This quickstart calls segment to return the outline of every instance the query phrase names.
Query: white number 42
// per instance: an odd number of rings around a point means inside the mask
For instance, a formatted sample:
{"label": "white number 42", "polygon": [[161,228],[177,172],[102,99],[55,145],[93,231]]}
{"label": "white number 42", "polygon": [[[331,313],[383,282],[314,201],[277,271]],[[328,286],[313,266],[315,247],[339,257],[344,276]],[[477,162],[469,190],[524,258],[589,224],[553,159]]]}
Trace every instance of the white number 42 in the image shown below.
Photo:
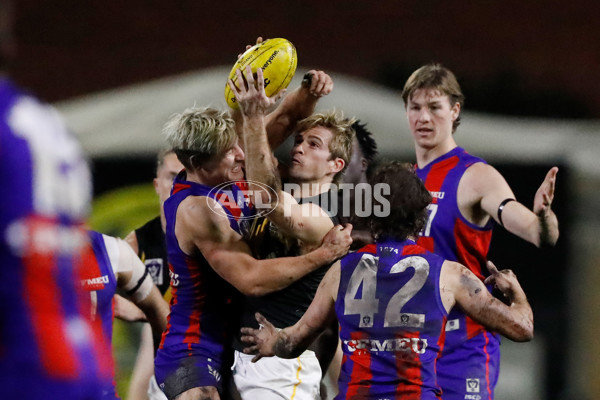
{"label": "white number 42", "polygon": [[[376,296],[377,274],[379,257],[368,254],[364,254],[351,276],[344,299],[344,315],[360,315],[359,327],[372,327],[374,318],[379,308],[379,300]],[[391,274],[404,272],[410,267],[414,269],[414,275],[389,299],[384,316],[384,327],[397,327],[401,326],[419,328],[423,327],[425,320],[425,314],[403,313],[402,309],[406,304],[424,285],[429,274],[430,266],[425,258],[418,256],[411,256],[401,260],[392,266],[390,270]],[[361,297],[357,299],[358,291],[362,285]]]}

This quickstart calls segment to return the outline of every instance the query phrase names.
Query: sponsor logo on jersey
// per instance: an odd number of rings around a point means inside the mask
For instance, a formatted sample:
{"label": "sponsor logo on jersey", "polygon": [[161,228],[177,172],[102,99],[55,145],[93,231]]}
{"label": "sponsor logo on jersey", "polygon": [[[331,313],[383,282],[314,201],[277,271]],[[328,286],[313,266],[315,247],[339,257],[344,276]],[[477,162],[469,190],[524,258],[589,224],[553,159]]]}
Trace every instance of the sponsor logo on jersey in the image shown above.
{"label": "sponsor logo on jersey", "polygon": [[109,283],[109,277],[108,275],[104,275],[102,276],[88,279],[84,279],[81,281],[82,285],[86,290],[91,291],[100,290],[104,288],[104,285]]}
{"label": "sponsor logo on jersey", "polygon": [[392,352],[407,352],[411,351],[418,354],[424,354],[428,344],[427,339],[415,338],[390,338],[382,341],[377,339],[364,339],[344,340],[344,344],[349,352],[377,352],[381,351]]}
{"label": "sponsor logo on jersey", "polygon": [[434,198],[443,199],[445,195],[445,192],[442,192],[430,191],[430,195]]}

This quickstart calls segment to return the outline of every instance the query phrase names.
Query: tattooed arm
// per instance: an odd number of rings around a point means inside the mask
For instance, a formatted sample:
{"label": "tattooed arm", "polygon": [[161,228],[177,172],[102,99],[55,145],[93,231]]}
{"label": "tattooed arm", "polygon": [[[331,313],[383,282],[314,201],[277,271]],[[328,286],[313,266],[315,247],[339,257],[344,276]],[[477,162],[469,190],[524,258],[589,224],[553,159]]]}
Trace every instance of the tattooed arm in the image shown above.
{"label": "tattooed arm", "polygon": [[444,305],[448,311],[457,303],[469,316],[490,330],[496,331],[514,341],[530,341],[533,337],[533,313],[525,294],[512,270],[498,270],[489,260],[487,266],[491,274],[486,280],[485,284],[494,284],[505,296],[508,300],[510,305],[506,305],[492,296],[483,283],[474,274],[461,264],[449,261],[445,261],[443,265],[440,280],[441,295]]}

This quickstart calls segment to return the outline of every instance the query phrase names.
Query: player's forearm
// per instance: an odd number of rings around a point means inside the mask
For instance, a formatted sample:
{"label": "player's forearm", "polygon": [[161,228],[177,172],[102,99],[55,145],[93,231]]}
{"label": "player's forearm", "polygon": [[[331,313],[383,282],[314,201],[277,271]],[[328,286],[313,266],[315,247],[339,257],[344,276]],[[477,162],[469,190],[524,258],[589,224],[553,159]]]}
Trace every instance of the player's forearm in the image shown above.
{"label": "player's forearm", "polygon": [[538,216],[539,232],[539,243],[536,245],[539,247],[550,246],[554,246],[558,240],[559,234],[559,230],[558,221],[556,216],[554,212],[550,210],[547,216],[542,215]]}
{"label": "player's forearm", "polygon": [[295,126],[298,121],[311,115],[314,111],[319,98],[310,94],[309,89],[300,87],[287,95],[273,112],[267,116],[267,122],[266,129],[269,143],[272,149],[279,147],[293,132]]}
{"label": "player's forearm", "polygon": [[289,359],[299,357],[302,353],[308,349],[310,345],[316,338],[321,331],[317,330],[299,329],[300,321],[293,326],[284,329],[278,332],[277,338],[273,346],[273,352],[277,357]]}
{"label": "player's forearm", "polygon": [[[257,181],[277,191],[279,190],[280,184],[278,175],[273,160],[270,147],[265,132],[265,122],[263,116],[252,116],[248,117],[244,116],[244,144],[246,155],[246,178],[250,181]],[[252,188],[252,189],[260,191],[260,188]]]}

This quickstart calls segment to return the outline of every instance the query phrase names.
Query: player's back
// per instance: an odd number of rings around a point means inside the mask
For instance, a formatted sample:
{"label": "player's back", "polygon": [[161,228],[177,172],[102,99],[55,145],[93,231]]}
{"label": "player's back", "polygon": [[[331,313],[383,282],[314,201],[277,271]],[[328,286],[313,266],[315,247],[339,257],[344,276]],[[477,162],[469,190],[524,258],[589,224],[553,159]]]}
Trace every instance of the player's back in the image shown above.
{"label": "player's back", "polygon": [[435,365],[443,339],[442,334],[447,314],[442,304],[439,289],[439,277],[443,259],[416,245],[412,240],[402,242],[384,241],[366,247],[343,258],[341,262],[340,283],[335,307],[340,327],[340,337],[344,354],[339,382],[340,393],[336,399],[437,399],[440,393],[436,384]]}
{"label": "player's back", "polygon": [[88,240],[82,226],[88,211],[91,191],[89,170],[78,144],[68,133],[59,116],[54,110],[20,91],[7,80],[0,80],[0,185],[2,193],[0,211],[0,306],[2,310],[2,322],[0,326],[0,384],[3,398],[87,399],[99,397],[98,380],[110,378],[110,354],[108,348],[99,345],[93,336],[100,333],[92,329],[87,312],[90,304],[80,286],[80,273],[81,251]]}

